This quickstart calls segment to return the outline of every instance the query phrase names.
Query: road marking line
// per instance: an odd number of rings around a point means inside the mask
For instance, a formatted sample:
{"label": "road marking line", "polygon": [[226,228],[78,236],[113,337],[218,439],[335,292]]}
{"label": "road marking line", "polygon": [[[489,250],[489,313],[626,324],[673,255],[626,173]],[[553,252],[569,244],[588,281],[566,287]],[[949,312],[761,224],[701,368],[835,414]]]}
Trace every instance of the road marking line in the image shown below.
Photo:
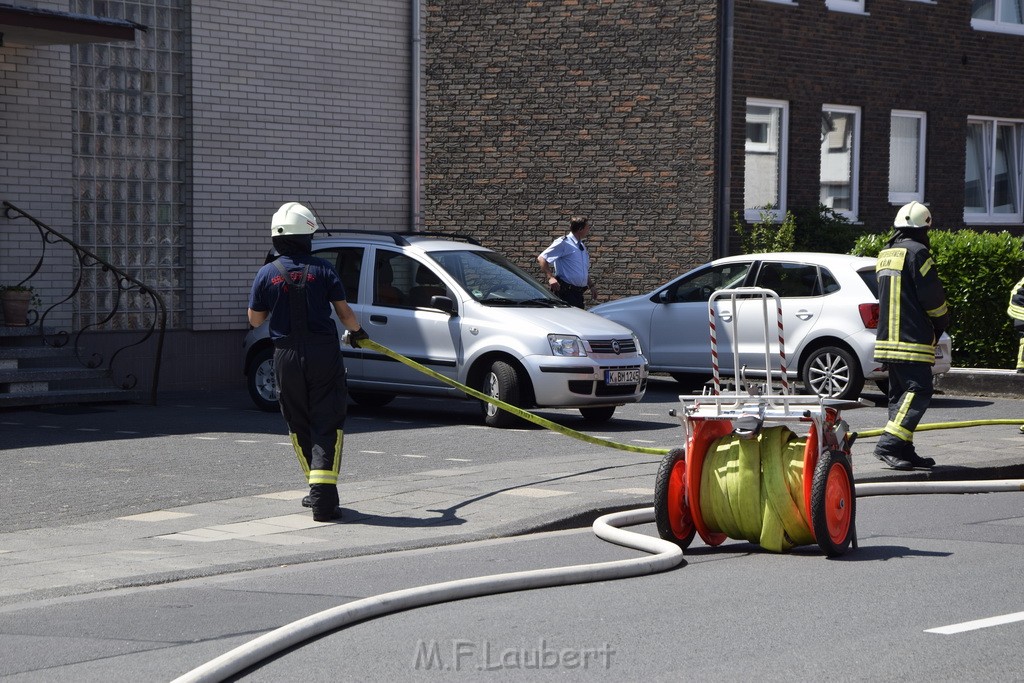
{"label": "road marking line", "polygon": [[459,458],[445,458],[446,461],[459,462],[472,462],[472,460],[471,459]]}
{"label": "road marking line", "polygon": [[1024,611],[1010,614],[982,619],[975,620],[932,629],[926,629],[925,633],[935,633],[947,635],[985,628],[995,626],[1003,625],[1020,621],[1024,621]]}
{"label": "road marking line", "polygon": [[566,491],[533,487],[528,487],[524,488],[512,489],[504,491],[498,491],[498,494],[524,497],[539,498],[543,498],[570,494],[573,492]]}
{"label": "road marking line", "polygon": [[201,440],[218,440],[218,437],[198,436],[193,438]]}
{"label": "road marking line", "polygon": [[399,454],[399,457],[410,458],[427,458],[428,456],[423,455],[411,454]]}

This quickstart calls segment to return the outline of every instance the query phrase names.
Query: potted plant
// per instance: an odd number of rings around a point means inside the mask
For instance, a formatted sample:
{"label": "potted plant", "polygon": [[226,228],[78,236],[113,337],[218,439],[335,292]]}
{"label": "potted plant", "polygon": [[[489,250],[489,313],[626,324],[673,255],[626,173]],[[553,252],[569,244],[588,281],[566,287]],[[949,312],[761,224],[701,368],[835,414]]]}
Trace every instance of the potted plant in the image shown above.
{"label": "potted plant", "polygon": [[37,306],[42,303],[31,285],[17,284],[19,285],[6,285],[0,286],[0,302],[2,302],[5,324],[9,326],[27,326],[27,312],[31,306]]}

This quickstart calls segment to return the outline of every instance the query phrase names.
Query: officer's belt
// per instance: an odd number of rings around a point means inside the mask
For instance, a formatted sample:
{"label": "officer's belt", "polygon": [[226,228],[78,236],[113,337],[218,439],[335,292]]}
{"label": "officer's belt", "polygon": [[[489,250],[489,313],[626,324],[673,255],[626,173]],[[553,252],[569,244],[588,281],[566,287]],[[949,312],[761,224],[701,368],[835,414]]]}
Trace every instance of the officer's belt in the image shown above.
{"label": "officer's belt", "polygon": [[585,292],[588,288],[588,286],[578,286],[567,282],[560,278],[556,278],[560,285],[560,287],[564,287],[570,292]]}

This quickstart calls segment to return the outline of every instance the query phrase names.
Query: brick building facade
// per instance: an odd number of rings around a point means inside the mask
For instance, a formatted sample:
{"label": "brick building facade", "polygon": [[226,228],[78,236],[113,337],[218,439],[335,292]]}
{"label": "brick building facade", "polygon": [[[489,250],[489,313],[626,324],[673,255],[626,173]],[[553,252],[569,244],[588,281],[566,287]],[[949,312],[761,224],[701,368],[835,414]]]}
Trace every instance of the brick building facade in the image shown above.
{"label": "brick building facade", "polygon": [[[165,296],[171,310],[161,389],[240,386],[247,289],[268,245],[266,223],[278,204],[295,199],[313,205],[326,227],[422,228],[472,234],[539,276],[535,255],[566,230],[570,214],[587,214],[595,225],[589,245],[600,300],[641,293],[679,272],[735,249],[729,222],[733,211],[751,217],[768,201],[792,210],[827,203],[867,231],[885,229],[897,206],[912,197],[931,206],[938,227],[1021,231],[1024,154],[1024,25],[1006,12],[1011,0],[944,1],[906,0],[577,0],[514,2],[486,0],[298,0],[292,1],[46,0],[34,6],[143,24],[134,42],[17,45],[9,31],[0,53],[0,194],[144,279]],[[38,248],[30,226],[8,221],[0,241],[0,283],[16,281],[28,273]],[[65,254],[49,274],[36,280],[45,300],[66,292],[76,264]],[[61,323],[100,314],[101,292],[84,291],[52,320]],[[410,96],[416,48],[423,63],[418,103]],[[415,8],[421,9],[421,40],[412,31]],[[120,331],[107,331],[115,348]]]}
{"label": "brick building facade", "polygon": [[[1019,162],[1021,151],[1021,122],[1024,118],[1024,77],[1019,66],[1024,58],[1024,36],[1010,28],[972,19],[972,2],[918,2],[910,0],[871,0],[867,2],[738,0],[735,5],[734,26],[731,208],[752,208],[744,201],[745,161],[749,150],[747,104],[751,98],[788,103],[788,157],[786,207],[791,208],[814,206],[822,199],[822,111],[829,104],[859,112],[859,149],[857,206],[849,218],[869,230],[887,230],[897,208],[912,197],[929,205],[938,228],[1006,229],[1021,235],[1020,197],[1016,196],[1016,216],[999,217],[1000,210],[965,214],[968,122],[995,119],[1016,130],[1016,154]],[[923,188],[917,197],[901,193],[890,196],[890,155],[894,110],[924,122]],[[1015,177],[998,180],[1020,188],[1019,167]]]}
{"label": "brick building facade", "polygon": [[644,291],[671,274],[710,258],[714,231],[716,156],[717,1],[709,0],[678,2],[508,2],[501,0],[442,0],[427,2],[425,16],[425,97],[424,222],[429,228],[457,230],[473,234],[539,276],[535,257],[556,237],[567,232],[570,214],[588,214],[594,227],[588,240],[596,283],[602,299]]}

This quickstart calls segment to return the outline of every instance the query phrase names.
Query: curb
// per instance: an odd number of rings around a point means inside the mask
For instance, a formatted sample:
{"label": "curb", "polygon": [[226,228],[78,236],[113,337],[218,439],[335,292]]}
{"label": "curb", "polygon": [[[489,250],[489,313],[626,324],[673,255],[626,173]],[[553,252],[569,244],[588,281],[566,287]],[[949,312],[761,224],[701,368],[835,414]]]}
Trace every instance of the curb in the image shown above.
{"label": "curb", "polygon": [[1024,396],[1024,375],[1013,370],[974,368],[953,368],[949,372],[937,377],[935,383],[935,390],[945,394],[1018,398]]}

